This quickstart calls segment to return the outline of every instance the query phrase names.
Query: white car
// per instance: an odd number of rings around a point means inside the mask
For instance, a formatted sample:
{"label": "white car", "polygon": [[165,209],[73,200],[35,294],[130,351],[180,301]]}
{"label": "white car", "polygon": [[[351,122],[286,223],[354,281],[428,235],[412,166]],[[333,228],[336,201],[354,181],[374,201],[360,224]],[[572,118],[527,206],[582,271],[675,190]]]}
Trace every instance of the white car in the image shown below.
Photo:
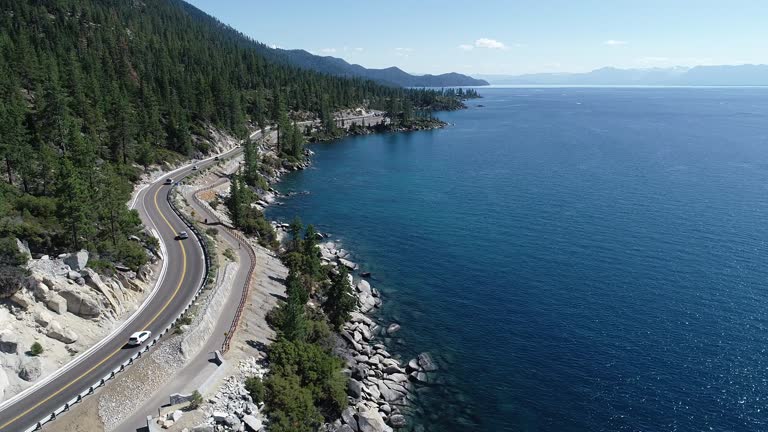
{"label": "white car", "polygon": [[140,345],[146,341],[151,337],[151,331],[140,331],[142,332],[137,332],[131,335],[129,339],[128,344],[132,346],[136,346]]}
{"label": "white car", "polygon": [[196,165],[195,164],[192,168],[193,172],[194,171],[198,170],[198,166]]}
{"label": "white car", "polygon": [[168,178],[165,180],[165,184],[168,185],[169,185],[173,184],[173,180],[172,178]]}
{"label": "white car", "polygon": [[177,237],[179,240],[188,239],[189,237],[187,232],[185,231],[180,231],[177,236]]}

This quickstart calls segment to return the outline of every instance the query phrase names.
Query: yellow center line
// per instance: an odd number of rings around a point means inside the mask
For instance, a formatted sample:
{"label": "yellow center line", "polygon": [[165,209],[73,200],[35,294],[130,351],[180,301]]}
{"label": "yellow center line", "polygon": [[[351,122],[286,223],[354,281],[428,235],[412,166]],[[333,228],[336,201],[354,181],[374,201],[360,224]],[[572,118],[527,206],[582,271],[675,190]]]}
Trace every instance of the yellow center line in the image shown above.
{"label": "yellow center line", "polygon": [[[120,352],[123,348],[118,348],[106,357],[82,374],[45,398],[12,419],[1,425],[0,429],[4,429],[51,399],[55,397],[91,373],[100,366]],[[167,308],[176,296],[180,290],[185,277],[187,265],[186,252],[182,241],[178,240],[182,253],[183,260],[182,263],[182,272],[177,286],[171,296],[153,318],[143,327],[142,331],[147,329]],[[154,195],[154,204],[158,212],[173,233],[175,232],[171,224],[159,208],[158,201],[158,196],[160,189],[159,187]],[[170,259],[168,256],[164,259]]]}

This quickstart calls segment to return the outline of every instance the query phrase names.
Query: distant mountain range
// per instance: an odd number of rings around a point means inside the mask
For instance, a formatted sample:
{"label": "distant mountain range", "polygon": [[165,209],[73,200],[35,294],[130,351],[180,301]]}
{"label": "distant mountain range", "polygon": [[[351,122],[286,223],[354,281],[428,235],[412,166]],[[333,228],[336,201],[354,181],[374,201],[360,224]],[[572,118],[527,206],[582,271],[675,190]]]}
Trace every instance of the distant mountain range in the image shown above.
{"label": "distant mountain range", "polygon": [[495,85],[681,85],[768,86],[768,65],[736,65],[734,66],[706,66],[640,69],[621,69],[610,67],[602,68],[585,73],[545,73],[518,75],[477,75]]}
{"label": "distant mountain range", "polygon": [[300,49],[289,50],[274,48],[261,44],[262,55],[275,62],[293,65],[305,69],[314,70],[323,73],[340,76],[359,77],[370,79],[384,84],[407,87],[444,87],[467,86],[483,86],[490,85],[487,81],[456,73],[448,73],[437,75],[415,75],[409,74],[396,67],[391,67],[383,69],[369,69],[356,64],[351,64],[342,59],[329,56],[319,56]]}

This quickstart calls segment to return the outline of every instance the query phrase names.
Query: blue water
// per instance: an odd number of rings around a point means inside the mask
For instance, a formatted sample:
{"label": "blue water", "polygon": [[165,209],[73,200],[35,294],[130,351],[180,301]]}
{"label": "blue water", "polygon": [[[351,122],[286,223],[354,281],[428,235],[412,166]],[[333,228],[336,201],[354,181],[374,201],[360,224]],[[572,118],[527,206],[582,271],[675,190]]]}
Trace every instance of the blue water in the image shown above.
{"label": "blue water", "polygon": [[438,131],[358,137],[311,147],[316,153],[312,169],[287,176],[279,189],[311,192],[287,199],[284,206],[274,207],[268,216],[288,221],[295,215],[334,235],[374,277],[373,283],[386,296],[381,320],[402,322],[403,330],[389,344],[406,359],[421,351],[430,351],[440,360],[442,384],[420,391],[421,423],[433,431],[768,431],[768,89],[517,89],[482,89],[484,99],[470,102],[471,109],[439,115],[454,126]]}

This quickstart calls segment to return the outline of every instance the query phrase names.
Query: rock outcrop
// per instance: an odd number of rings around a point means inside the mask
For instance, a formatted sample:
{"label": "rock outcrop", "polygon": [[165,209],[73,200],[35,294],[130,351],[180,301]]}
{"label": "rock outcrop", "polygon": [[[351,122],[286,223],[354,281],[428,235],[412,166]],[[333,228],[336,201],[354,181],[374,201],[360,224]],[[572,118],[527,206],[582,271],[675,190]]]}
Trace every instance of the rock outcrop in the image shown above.
{"label": "rock outcrop", "polygon": [[68,329],[64,329],[58,322],[53,321],[48,325],[46,335],[53,339],[57,340],[66,344],[71,344],[77,341],[78,335],[72,331]]}
{"label": "rock outcrop", "polygon": [[101,307],[98,302],[87,289],[79,287],[74,287],[72,288],[59,291],[59,295],[66,300],[66,310],[72,313],[85,318],[97,318],[101,313]]}

